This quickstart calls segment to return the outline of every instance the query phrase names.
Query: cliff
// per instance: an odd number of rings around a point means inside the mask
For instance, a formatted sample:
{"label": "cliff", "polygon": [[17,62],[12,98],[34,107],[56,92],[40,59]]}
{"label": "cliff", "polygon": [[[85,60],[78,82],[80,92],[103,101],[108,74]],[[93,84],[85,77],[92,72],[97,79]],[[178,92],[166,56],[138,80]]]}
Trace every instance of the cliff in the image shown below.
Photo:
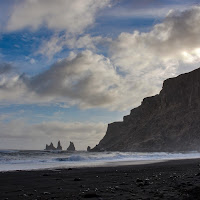
{"label": "cliff", "polygon": [[180,75],[177,77],[165,80],[160,94],[150,97],[145,98],[140,106],[131,110],[130,115],[124,117],[122,122],[115,122],[109,125],[106,134],[96,147],[93,148],[92,151],[99,151],[103,150],[112,151],[130,151],[147,152],[151,151],[155,152],[164,151],[185,151],[200,150],[200,125],[199,121],[200,117],[200,68],[188,73]]}

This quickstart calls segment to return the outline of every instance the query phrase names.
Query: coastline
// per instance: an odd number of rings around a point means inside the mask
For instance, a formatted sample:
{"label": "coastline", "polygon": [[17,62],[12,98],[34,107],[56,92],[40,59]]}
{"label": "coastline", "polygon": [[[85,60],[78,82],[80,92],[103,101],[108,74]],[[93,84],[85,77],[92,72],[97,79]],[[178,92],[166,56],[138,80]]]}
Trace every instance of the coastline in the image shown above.
{"label": "coastline", "polygon": [[62,169],[37,170],[25,171],[20,171],[0,172],[0,186],[1,190],[0,195],[0,199],[39,199],[43,200],[48,199],[105,199],[172,199],[200,199],[200,159],[186,159],[184,160],[173,160],[162,162],[149,164],[127,165],[114,166],[74,168]]}

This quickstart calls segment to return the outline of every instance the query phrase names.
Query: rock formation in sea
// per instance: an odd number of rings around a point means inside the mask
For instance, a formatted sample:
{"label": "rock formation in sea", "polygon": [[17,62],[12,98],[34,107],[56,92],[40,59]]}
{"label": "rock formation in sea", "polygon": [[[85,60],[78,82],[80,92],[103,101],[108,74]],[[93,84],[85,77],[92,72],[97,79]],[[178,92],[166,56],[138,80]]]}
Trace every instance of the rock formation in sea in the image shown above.
{"label": "rock formation in sea", "polygon": [[89,152],[91,151],[91,147],[89,145],[87,148],[88,153]]}
{"label": "rock formation in sea", "polygon": [[51,141],[50,145],[47,145],[46,143],[46,148],[43,150],[62,150],[62,147],[60,141],[58,141],[57,149],[56,146],[55,148],[52,142]]}
{"label": "rock formation in sea", "polygon": [[46,146],[45,150],[56,150],[56,149],[51,141],[50,145],[45,144],[47,145]]}
{"label": "rock formation in sea", "polygon": [[168,79],[164,81],[162,89],[159,94],[151,97],[144,98],[140,106],[131,110],[130,115],[124,117],[122,122],[115,122],[108,125],[106,134],[96,147],[93,148],[92,151],[99,151],[103,150],[114,151],[136,151],[141,152],[182,151],[189,151],[200,150],[200,121],[199,123],[200,115],[200,68],[199,68],[191,72],[177,76],[177,77]]}
{"label": "rock formation in sea", "polygon": [[70,141],[70,144],[68,148],[67,147],[67,151],[75,151],[75,147],[73,142]]}
{"label": "rock formation in sea", "polygon": [[57,150],[62,150],[62,147],[60,141],[58,141],[57,148]]}

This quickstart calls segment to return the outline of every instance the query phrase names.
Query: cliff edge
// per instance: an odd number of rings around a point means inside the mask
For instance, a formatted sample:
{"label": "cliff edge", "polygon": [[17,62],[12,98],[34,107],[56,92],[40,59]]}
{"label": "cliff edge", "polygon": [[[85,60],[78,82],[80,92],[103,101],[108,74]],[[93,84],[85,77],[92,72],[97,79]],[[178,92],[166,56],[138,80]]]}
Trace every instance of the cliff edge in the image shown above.
{"label": "cliff edge", "polygon": [[199,121],[200,117],[200,68],[199,68],[191,72],[177,76],[177,77],[168,79],[164,81],[162,89],[159,94],[154,96],[145,98],[140,106],[131,110],[130,115],[124,117],[122,122],[116,122],[109,124],[106,134],[96,147],[93,148],[92,151],[100,151],[104,150],[111,151],[123,151],[152,152],[158,152],[165,151],[169,152],[174,151],[191,151],[200,150],[200,125]]}

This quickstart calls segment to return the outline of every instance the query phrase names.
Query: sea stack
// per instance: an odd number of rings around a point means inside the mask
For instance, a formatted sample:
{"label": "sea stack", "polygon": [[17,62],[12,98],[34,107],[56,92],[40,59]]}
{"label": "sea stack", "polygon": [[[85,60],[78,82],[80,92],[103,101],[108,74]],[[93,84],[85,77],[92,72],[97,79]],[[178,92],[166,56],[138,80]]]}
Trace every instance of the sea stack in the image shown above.
{"label": "sea stack", "polygon": [[56,150],[56,149],[53,144],[52,141],[50,145],[45,144],[47,145],[46,146],[45,150]]}
{"label": "sea stack", "polygon": [[91,151],[91,147],[89,145],[87,148],[88,153],[89,152]]}
{"label": "sea stack", "polygon": [[57,148],[57,150],[62,150],[62,147],[60,141],[58,141]]}
{"label": "sea stack", "polygon": [[75,151],[75,147],[73,142],[70,141],[70,144],[68,148],[67,147],[67,151]]}
{"label": "sea stack", "polygon": [[122,122],[115,122],[108,125],[106,134],[96,147],[93,148],[92,151],[98,151],[102,149],[109,151],[123,151],[146,152],[159,152],[188,151],[200,151],[200,125],[199,121],[200,117],[200,68],[199,68],[191,72],[177,76],[177,77],[168,79],[164,81],[161,92],[157,95],[143,99],[142,104],[138,107],[131,110],[130,115],[124,117]]}

